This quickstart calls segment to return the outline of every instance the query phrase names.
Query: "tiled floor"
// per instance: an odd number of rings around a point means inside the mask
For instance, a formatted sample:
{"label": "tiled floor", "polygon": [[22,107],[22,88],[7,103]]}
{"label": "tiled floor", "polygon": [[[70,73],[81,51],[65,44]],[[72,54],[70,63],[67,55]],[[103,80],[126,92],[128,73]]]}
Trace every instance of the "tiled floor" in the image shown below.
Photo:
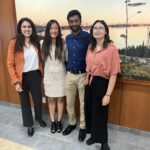
{"label": "tiled floor", "polygon": [[11,150],[9,149],[14,150],[33,150],[33,149],[27,146],[20,144],[17,143],[6,139],[0,138],[0,149],[7,150]]}
{"label": "tiled floor", "polygon": [[[49,116],[45,112],[44,116],[44,120],[48,123],[48,127],[46,128],[42,128],[37,124],[35,122],[35,133],[33,137],[28,137],[26,133],[26,129],[22,125],[21,111],[19,107],[5,105],[0,103],[0,150],[36,150],[89,150],[99,150],[100,148],[100,144],[95,144],[91,146],[86,146],[85,141],[82,143],[78,142],[78,132],[79,128],[78,128],[69,135],[68,136],[64,136],[61,134],[55,133],[57,134],[52,134],[51,135],[49,126],[50,126]],[[111,150],[150,150],[150,132],[139,132],[136,130],[131,130],[124,128],[120,128],[119,126],[115,126],[109,125],[109,144],[111,148]],[[67,116],[63,116],[63,123],[65,127],[67,124]],[[87,135],[88,139],[89,135]]]}

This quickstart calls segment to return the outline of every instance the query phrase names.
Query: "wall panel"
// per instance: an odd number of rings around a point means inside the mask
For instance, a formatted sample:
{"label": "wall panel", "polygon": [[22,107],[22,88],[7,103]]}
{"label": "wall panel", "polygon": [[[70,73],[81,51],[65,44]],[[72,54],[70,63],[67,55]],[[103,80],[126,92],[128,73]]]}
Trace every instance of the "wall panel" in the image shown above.
{"label": "wall panel", "polygon": [[[18,103],[19,101],[18,95],[17,93],[11,85],[10,80],[9,74],[8,74],[6,62],[7,56],[7,49],[9,40],[15,36],[16,30],[16,17],[15,4],[15,0],[0,0],[0,29],[1,47],[1,54],[0,54],[3,58],[1,60],[3,64],[1,64],[2,66],[2,76],[0,80],[2,80],[2,85],[0,85],[0,89],[5,89],[7,94],[7,96],[5,93],[4,97],[6,101],[14,103]],[[1,100],[3,97],[1,99],[1,94],[0,95]]]}

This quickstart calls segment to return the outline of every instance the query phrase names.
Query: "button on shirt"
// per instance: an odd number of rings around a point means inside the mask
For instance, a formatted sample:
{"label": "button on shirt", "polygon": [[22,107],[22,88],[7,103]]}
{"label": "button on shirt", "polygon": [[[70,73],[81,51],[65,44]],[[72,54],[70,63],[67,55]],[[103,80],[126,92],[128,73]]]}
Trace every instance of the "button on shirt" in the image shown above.
{"label": "button on shirt", "polygon": [[68,70],[73,70],[71,71],[76,70],[85,70],[86,66],[85,60],[86,54],[88,47],[88,46],[90,42],[90,35],[89,33],[82,30],[79,32],[80,33],[76,35],[72,33],[67,36],[66,39],[67,46],[68,52],[67,71]]}

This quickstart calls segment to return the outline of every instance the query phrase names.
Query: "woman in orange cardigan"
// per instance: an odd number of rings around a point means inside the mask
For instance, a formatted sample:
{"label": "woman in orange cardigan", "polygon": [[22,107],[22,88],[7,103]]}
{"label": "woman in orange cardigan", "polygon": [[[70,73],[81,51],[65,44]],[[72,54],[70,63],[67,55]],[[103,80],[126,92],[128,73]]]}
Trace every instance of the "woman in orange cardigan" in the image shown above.
{"label": "woman in orange cardigan", "polygon": [[42,120],[42,103],[41,84],[41,80],[43,72],[42,64],[39,53],[40,47],[39,42],[34,23],[28,18],[23,18],[18,22],[17,31],[17,36],[13,39],[10,42],[8,48],[7,66],[12,80],[12,83],[18,92],[20,96],[22,113],[23,121],[23,125],[28,128],[27,132],[28,136],[32,136],[34,134],[33,123],[33,119],[30,102],[29,92],[31,93],[34,104],[35,114],[35,120],[39,123],[41,127],[46,127],[46,123]]}

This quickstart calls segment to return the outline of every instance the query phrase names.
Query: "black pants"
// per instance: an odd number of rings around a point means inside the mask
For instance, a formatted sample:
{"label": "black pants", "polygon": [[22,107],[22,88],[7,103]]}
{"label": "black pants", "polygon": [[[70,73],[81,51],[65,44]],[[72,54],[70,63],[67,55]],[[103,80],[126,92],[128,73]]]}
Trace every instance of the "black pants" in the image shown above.
{"label": "black pants", "polygon": [[108,121],[108,105],[106,106],[102,106],[102,100],[104,96],[106,93],[108,85],[108,79],[107,79],[100,77],[94,76],[91,85],[86,85],[85,90],[85,115],[86,129],[87,133],[90,133],[93,140],[98,143],[106,143],[108,142],[107,119]]}
{"label": "black pants", "polygon": [[26,73],[23,73],[23,78],[22,85],[23,91],[21,92],[19,92],[21,104],[22,114],[23,121],[23,125],[26,127],[32,127],[33,125],[33,119],[31,107],[30,100],[29,92],[30,92],[34,103],[35,119],[39,121],[43,120],[42,119],[42,102],[41,85],[41,74],[39,70],[34,70],[36,71],[30,71]]}

